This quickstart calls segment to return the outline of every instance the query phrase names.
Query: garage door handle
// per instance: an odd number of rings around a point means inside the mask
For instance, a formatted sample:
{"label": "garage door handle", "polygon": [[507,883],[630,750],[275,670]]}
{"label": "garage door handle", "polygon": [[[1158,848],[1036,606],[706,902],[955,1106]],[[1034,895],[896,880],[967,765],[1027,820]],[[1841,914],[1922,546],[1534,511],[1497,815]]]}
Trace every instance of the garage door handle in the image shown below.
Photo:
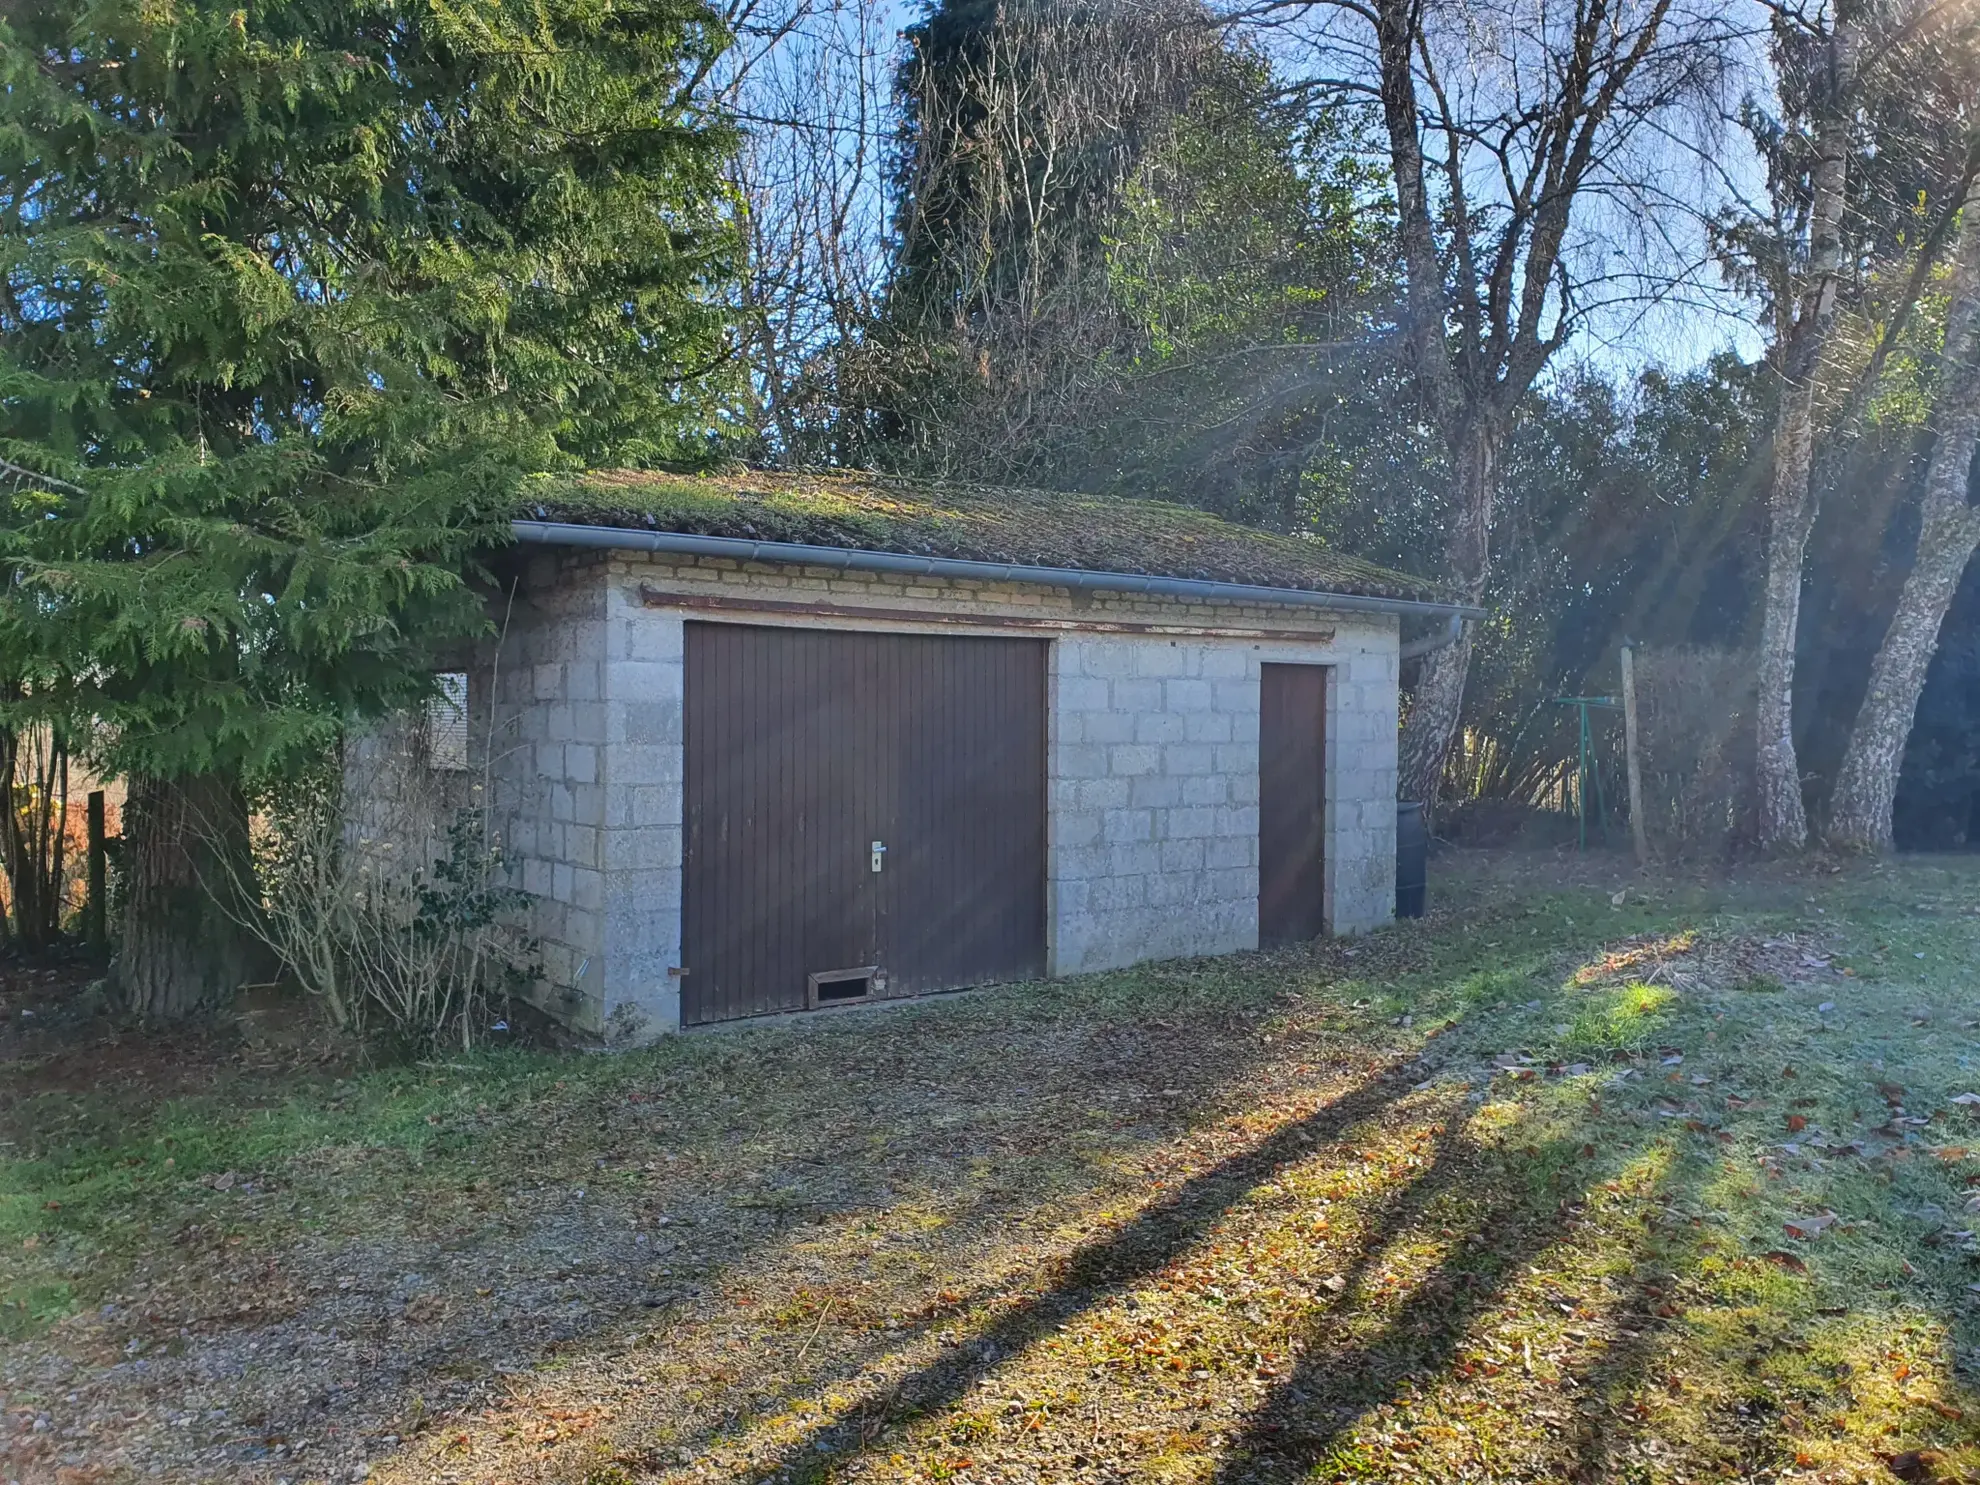
{"label": "garage door handle", "polygon": [[876,840],[871,843],[870,870],[874,873],[880,873],[883,868],[883,858],[887,849],[886,845],[881,841]]}

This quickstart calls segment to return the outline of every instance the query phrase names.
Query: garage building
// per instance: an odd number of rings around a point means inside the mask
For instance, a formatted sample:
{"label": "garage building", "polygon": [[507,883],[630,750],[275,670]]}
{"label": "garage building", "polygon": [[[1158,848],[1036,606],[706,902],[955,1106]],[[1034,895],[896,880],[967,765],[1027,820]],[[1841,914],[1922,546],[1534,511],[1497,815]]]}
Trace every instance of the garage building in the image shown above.
{"label": "garage building", "polygon": [[597,474],[536,491],[497,610],[502,636],[463,671],[478,769],[540,946],[546,1008],[582,1032],[622,1043],[711,1022],[1241,950],[1372,928],[1393,913],[1400,631],[1436,635],[1466,612],[1421,583],[1302,540],[1238,527],[1193,510],[1138,500],[750,472],[702,478],[636,473]]}

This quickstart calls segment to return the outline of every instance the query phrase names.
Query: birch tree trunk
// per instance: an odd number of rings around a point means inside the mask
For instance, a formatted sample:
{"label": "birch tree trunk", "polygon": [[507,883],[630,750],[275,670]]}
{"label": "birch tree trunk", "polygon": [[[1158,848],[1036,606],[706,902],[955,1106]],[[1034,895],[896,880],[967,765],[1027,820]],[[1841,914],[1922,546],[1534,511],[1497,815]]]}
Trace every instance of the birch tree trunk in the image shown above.
{"label": "birch tree trunk", "polygon": [[[148,1020],[174,1020],[206,1006],[224,1003],[240,985],[253,979],[259,959],[237,918],[216,896],[235,881],[251,880],[247,807],[232,781],[210,774],[170,780],[140,776],[129,779],[122,938],[112,973],[131,1011]],[[222,852],[235,857],[231,865],[220,860]]]}
{"label": "birch tree trunk", "polygon": [[[1400,742],[1398,780],[1400,798],[1423,802],[1427,816],[1434,809],[1440,777],[1459,722],[1472,645],[1470,625],[1456,642],[1432,652],[1424,659]],[[1445,568],[1465,603],[1482,604],[1489,572],[1489,534],[1500,473],[1499,457],[1502,435],[1495,423],[1470,424],[1449,441],[1453,472],[1451,498],[1452,524],[1446,545]]]}
{"label": "birch tree trunk", "polygon": [[1943,371],[1933,416],[1936,438],[1925,478],[1917,552],[1871,672],[1836,785],[1827,833],[1832,844],[1865,852],[1892,848],[1894,800],[1904,752],[1943,620],[1980,539],[1980,509],[1968,503],[1969,482],[1980,435],[1980,210],[1968,204],[1955,266],[1942,361]]}
{"label": "birch tree trunk", "polygon": [[1757,828],[1761,847],[1798,849],[1806,843],[1807,823],[1793,732],[1792,700],[1801,585],[1807,542],[1817,514],[1812,482],[1813,412],[1817,379],[1832,330],[1842,262],[1841,226],[1847,181],[1855,34],[1840,17],[1830,35],[1828,88],[1816,134],[1816,159],[1812,170],[1808,273],[1792,324],[1785,329],[1782,362],[1784,385],[1776,423],[1762,628],[1758,651],[1756,720]]}

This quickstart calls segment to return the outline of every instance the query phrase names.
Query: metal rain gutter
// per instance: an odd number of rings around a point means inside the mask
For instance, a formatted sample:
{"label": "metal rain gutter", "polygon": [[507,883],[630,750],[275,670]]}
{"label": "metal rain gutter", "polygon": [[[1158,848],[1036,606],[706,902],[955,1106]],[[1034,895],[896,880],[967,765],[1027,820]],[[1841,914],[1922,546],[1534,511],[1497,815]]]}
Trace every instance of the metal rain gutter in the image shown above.
{"label": "metal rain gutter", "polygon": [[1077,589],[1295,606],[1342,612],[1376,612],[1444,618],[1453,621],[1484,618],[1484,610],[1473,606],[1223,582],[902,554],[859,549],[557,522],[513,520],[512,531],[521,543],[656,552],[762,562],[814,565],[847,570],[1056,586]]}

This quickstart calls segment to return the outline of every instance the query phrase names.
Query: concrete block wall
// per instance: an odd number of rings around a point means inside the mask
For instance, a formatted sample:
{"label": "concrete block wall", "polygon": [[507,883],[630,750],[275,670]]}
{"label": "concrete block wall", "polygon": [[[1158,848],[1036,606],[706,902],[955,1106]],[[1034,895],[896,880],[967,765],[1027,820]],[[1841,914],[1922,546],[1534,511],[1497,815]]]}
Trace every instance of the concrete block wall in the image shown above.
{"label": "concrete block wall", "polygon": [[500,641],[469,676],[470,712],[489,696],[493,820],[514,880],[530,897],[527,930],[536,939],[543,976],[540,1000],[545,1009],[587,1035],[605,1035],[605,860],[601,842],[606,796],[601,778],[607,734],[604,698],[606,625],[601,563],[545,557],[535,561],[505,614]]}
{"label": "concrete block wall", "polygon": [[646,608],[616,565],[602,585],[606,619],[603,664],[606,745],[602,755],[603,818],[602,827],[604,977],[601,984],[604,1023],[614,1040],[639,1041],[679,1028],[681,1015],[679,978],[682,892],[685,629],[681,613]]}
{"label": "concrete block wall", "polygon": [[1333,932],[1360,932],[1392,916],[1396,755],[1396,643],[1394,622],[1341,617],[1331,637],[1307,642],[1096,636],[1063,637],[1054,646],[1049,767],[1052,973],[1069,974],[1164,958],[1216,954],[1256,947],[1258,940],[1260,666],[1278,661],[1329,666],[1327,920]]}
{"label": "concrete block wall", "polygon": [[[532,896],[530,929],[541,942],[546,1006],[581,1031],[622,1043],[678,1028],[682,859],[685,623],[705,613],[666,596],[828,603],[840,610],[825,619],[735,611],[722,617],[750,622],[996,635],[996,626],[958,630],[899,618],[915,610],[1064,621],[1051,635],[1048,870],[1050,971],[1062,975],[1164,957],[1230,952],[1257,943],[1258,667],[1274,660],[1331,666],[1328,745],[1328,921],[1335,932],[1357,932],[1389,918],[1393,900],[1397,621],[1392,617],[838,572],[834,570],[617,553],[547,555],[533,563],[508,623],[498,663],[477,669],[470,695],[493,694],[498,821],[519,882]],[[1112,622],[1234,632],[1172,636],[1092,632]]]}

